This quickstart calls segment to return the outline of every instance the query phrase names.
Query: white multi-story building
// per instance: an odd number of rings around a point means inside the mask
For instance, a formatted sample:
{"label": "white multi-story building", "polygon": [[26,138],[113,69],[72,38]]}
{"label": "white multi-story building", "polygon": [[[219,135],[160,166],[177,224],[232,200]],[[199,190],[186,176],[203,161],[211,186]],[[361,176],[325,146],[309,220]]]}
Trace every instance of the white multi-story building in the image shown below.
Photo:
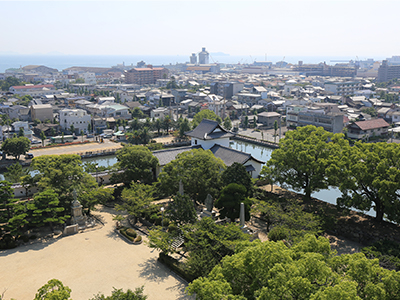
{"label": "white multi-story building", "polygon": [[334,95],[345,96],[353,95],[358,91],[362,89],[362,85],[361,82],[351,81],[347,81],[349,82],[330,82],[326,83],[324,87],[326,91],[332,92]]}
{"label": "white multi-story building", "polygon": [[59,111],[59,114],[60,124],[63,129],[70,129],[72,124],[75,129],[75,133],[76,132],[80,133],[82,130],[85,134],[88,130],[88,124],[91,124],[91,115],[87,114],[88,113],[84,110],[80,109],[64,109]]}
{"label": "white multi-story building", "polygon": [[57,91],[53,85],[52,84],[40,85],[26,84],[28,85],[20,86],[11,86],[8,90],[14,94],[21,96],[28,95],[29,95],[33,97],[37,97],[47,95],[53,95],[58,94],[62,91]]}
{"label": "white multi-story building", "polygon": [[86,73],[79,74],[79,77],[83,79],[84,79],[85,83],[88,84],[93,85],[97,84],[96,76],[95,73],[85,72]]}

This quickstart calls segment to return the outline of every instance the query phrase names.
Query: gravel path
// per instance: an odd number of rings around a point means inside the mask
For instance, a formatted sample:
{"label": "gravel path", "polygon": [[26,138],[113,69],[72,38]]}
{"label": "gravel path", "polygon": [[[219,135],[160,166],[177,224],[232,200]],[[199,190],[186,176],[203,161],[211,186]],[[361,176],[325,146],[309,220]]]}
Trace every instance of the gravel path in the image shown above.
{"label": "gravel path", "polygon": [[29,300],[33,298],[38,289],[53,278],[61,280],[64,284],[72,289],[71,298],[75,300],[89,299],[99,292],[109,296],[114,288],[132,289],[145,285],[144,291],[149,300],[190,299],[185,293],[186,283],[172,273],[157,261],[158,252],[149,248],[143,243],[139,245],[133,245],[126,242],[114,232],[114,222],[112,218],[113,211],[107,207],[93,213],[103,219],[105,226],[95,230],[91,230],[73,235],[47,241],[19,247],[11,250],[0,251],[0,295],[5,290],[5,299]]}

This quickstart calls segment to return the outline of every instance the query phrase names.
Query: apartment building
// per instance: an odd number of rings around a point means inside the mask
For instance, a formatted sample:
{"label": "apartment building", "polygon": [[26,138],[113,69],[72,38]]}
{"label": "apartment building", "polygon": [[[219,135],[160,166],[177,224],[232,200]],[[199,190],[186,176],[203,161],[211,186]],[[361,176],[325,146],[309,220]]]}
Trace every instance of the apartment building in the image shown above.
{"label": "apartment building", "polygon": [[150,65],[145,68],[134,68],[128,71],[125,71],[125,79],[126,83],[131,84],[136,84],[140,85],[149,84],[155,84],[158,79],[162,79],[163,77],[168,75],[168,70],[165,68],[155,68]]}
{"label": "apartment building", "polygon": [[295,127],[302,126],[313,125],[317,127],[323,127],[327,131],[334,133],[341,133],[343,129],[344,123],[344,119],[343,121],[344,114],[335,110],[331,110],[326,107],[321,106],[319,107],[311,107],[305,106],[291,105],[287,107],[286,115],[287,125],[289,127]]}
{"label": "apartment building", "polygon": [[42,122],[46,121],[47,120],[53,120],[53,109],[52,105],[48,104],[41,104],[39,105],[33,105],[30,107],[31,115],[31,120],[39,120]]}
{"label": "apartment building", "polygon": [[383,64],[379,67],[378,72],[377,82],[386,82],[391,80],[394,79],[400,78],[400,65],[389,65],[387,60],[383,60],[382,63]]}
{"label": "apartment building", "polygon": [[345,82],[331,82],[325,83],[325,90],[331,92],[335,95],[342,96],[346,96],[353,95],[358,91],[362,89],[362,85],[361,82],[353,81],[349,81]]}

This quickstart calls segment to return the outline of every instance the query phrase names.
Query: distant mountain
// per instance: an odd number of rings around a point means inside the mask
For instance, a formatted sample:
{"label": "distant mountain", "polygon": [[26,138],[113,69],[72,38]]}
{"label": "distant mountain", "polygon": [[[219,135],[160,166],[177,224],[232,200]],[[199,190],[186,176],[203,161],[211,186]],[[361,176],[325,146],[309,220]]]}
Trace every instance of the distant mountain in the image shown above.
{"label": "distant mountain", "polygon": [[19,55],[19,53],[14,51],[0,51],[0,55]]}

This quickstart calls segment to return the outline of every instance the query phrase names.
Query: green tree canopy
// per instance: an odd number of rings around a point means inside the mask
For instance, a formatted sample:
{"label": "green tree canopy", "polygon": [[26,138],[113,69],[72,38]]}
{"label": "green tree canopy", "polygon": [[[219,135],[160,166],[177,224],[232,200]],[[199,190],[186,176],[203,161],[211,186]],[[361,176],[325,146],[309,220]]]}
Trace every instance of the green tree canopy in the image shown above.
{"label": "green tree canopy", "polygon": [[329,242],[326,238],[307,235],[304,240],[292,248],[288,248],[283,242],[255,242],[237,247],[234,255],[224,257],[220,265],[216,266],[207,277],[198,278],[189,285],[188,291],[191,295],[196,294],[196,299],[315,299],[398,299],[400,288],[400,273],[379,267],[378,259],[370,260],[360,253],[337,256],[331,251]]}
{"label": "green tree canopy", "polygon": [[297,191],[304,190],[305,196],[309,199],[312,192],[327,188],[329,184],[326,169],[330,158],[333,154],[333,144],[345,145],[346,141],[342,138],[343,134],[333,134],[324,130],[323,128],[309,125],[286,133],[285,138],[280,140],[278,149],[274,150],[271,155],[271,158],[263,168],[270,168],[270,171],[263,171],[272,175],[275,182],[279,182],[283,187],[287,186]]}
{"label": "green tree canopy", "polygon": [[64,214],[65,208],[61,206],[58,199],[58,195],[51,189],[47,189],[43,191],[38,193],[34,197],[33,203],[28,203],[28,209],[32,211],[32,223],[39,226],[49,225],[52,231],[54,224],[63,224],[70,216]]}
{"label": "green tree canopy", "polygon": [[46,189],[51,189],[55,191],[59,198],[62,207],[69,211],[71,202],[73,199],[72,193],[75,188],[79,193],[83,193],[93,189],[97,186],[95,178],[85,172],[82,165],[81,156],[74,154],[65,154],[61,155],[46,155],[35,157],[32,161],[31,168],[40,172],[37,176],[38,187],[42,191]]}
{"label": "green tree canopy", "polygon": [[224,120],[223,123],[223,127],[227,130],[231,130],[232,128],[232,123],[230,118],[229,117],[228,115]]}
{"label": "green tree canopy", "polygon": [[250,175],[246,170],[246,168],[241,164],[236,162],[229,166],[222,172],[221,176],[222,186],[226,186],[231,183],[236,183],[242,185],[246,188],[247,192],[247,195],[251,195],[253,188],[252,180]]}
{"label": "green tree canopy", "polygon": [[125,292],[124,293],[123,289],[119,289],[113,288],[113,290],[111,296],[103,296],[105,295],[98,293],[100,294],[95,295],[95,297],[89,300],[146,300],[147,296],[143,294],[144,290],[143,286],[139,288],[137,288],[133,291],[129,289]]}
{"label": "green tree canopy", "polygon": [[133,181],[139,181],[143,183],[149,184],[153,182],[154,178],[154,173],[156,168],[158,164],[158,160],[147,147],[134,145],[136,146],[125,146],[117,152],[117,159],[118,161],[116,165],[117,169],[125,171],[122,173],[116,173],[112,175],[113,182],[122,182],[129,187]]}
{"label": "green tree canopy", "polygon": [[398,144],[390,143],[367,143],[357,142],[353,147],[349,146],[343,147],[335,151],[336,155],[332,157],[331,163],[329,164],[328,173],[333,184],[339,187],[343,195],[336,200],[340,206],[353,207],[365,211],[369,211],[372,207],[376,212],[376,219],[382,222],[384,215],[389,221],[400,222],[400,147]]}
{"label": "green tree canopy", "polygon": [[21,155],[25,155],[29,150],[31,144],[29,139],[25,137],[12,137],[14,138],[9,138],[5,140],[2,144],[2,151],[8,155],[14,156],[18,161]]}
{"label": "green tree canopy", "polygon": [[122,203],[116,205],[116,209],[120,211],[127,211],[129,215],[135,217],[139,217],[148,210],[151,205],[151,203],[154,199],[153,196],[154,190],[152,186],[141,183],[136,182],[132,182],[131,186],[128,188],[124,188],[122,192],[121,199]]}
{"label": "green tree canopy", "polygon": [[28,169],[23,169],[22,165],[18,162],[16,162],[7,168],[7,172],[4,174],[6,179],[12,183],[17,183],[21,182],[22,177],[26,175],[28,175],[29,171]]}
{"label": "green tree canopy", "polygon": [[250,212],[251,202],[246,196],[247,192],[245,187],[242,185],[234,183],[230,183],[230,184],[226,186],[222,189],[220,197],[215,201],[215,207],[220,209],[220,217],[223,218],[227,217],[234,223],[235,219],[240,217],[240,207],[243,202],[245,206],[245,219],[247,222],[250,218]]}
{"label": "green tree canopy", "polygon": [[169,219],[175,222],[180,225],[191,223],[195,223],[197,220],[197,214],[193,202],[188,195],[182,195],[178,192],[173,198],[173,202],[169,204],[167,211],[167,216],[168,214]]}
{"label": "green tree canopy", "polygon": [[40,288],[35,296],[34,300],[66,300],[70,299],[70,297],[71,289],[68,287],[63,285],[63,284],[60,280],[54,279],[50,279],[52,280],[49,280],[47,284],[46,284]]}
{"label": "green tree canopy", "polygon": [[197,202],[203,203],[207,195],[210,194],[215,197],[218,193],[220,186],[220,172],[226,168],[223,162],[220,158],[216,158],[210,150],[195,149],[194,150],[186,151],[177,155],[176,159],[167,164],[159,175],[158,180],[160,190],[168,195],[172,195],[178,192],[180,179],[182,181],[184,188],[184,193],[188,195],[192,199]]}
{"label": "green tree canopy", "polygon": [[217,123],[222,123],[222,121],[220,117],[218,116],[212,111],[208,109],[204,109],[206,110],[202,110],[194,115],[192,125],[193,123],[193,128],[197,127],[198,123],[199,125],[203,119],[215,120],[219,122]]}

